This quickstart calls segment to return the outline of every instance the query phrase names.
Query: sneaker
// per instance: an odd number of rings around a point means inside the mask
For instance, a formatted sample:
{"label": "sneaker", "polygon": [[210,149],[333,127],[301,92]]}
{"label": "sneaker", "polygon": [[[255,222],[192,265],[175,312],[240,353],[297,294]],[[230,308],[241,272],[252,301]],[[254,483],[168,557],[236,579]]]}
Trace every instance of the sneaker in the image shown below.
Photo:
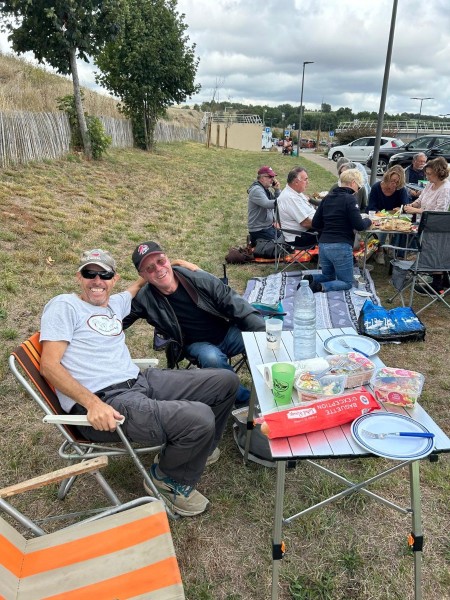
{"label": "sneaker", "polygon": [[302,278],[303,279],[308,281],[310,285],[310,283],[313,281],[313,275],[303,275]]}
{"label": "sneaker", "polygon": [[375,262],[380,265],[385,265],[385,260],[383,251],[378,251],[375,256]]}
{"label": "sneaker", "polygon": [[322,286],[321,284],[316,282],[312,281],[309,286],[313,293],[323,292]]}
{"label": "sneaker", "polygon": [[[172,511],[182,516],[194,516],[203,513],[209,504],[209,500],[196,490],[194,486],[180,484],[170,477],[165,477],[159,478],[156,473],[157,464],[153,464],[150,469],[150,476],[155,486],[158,490],[165,498]],[[153,491],[149,488],[144,479],[144,487],[147,493],[153,496]]]}
{"label": "sneaker", "polygon": [[[220,456],[220,450],[217,446],[213,451],[208,457],[205,465],[206,467],[211,465],[217,462]],[[160,460],[160,454],[158,453],[154,458],[153,462],[155,463],[153,464],[159,464]]]}

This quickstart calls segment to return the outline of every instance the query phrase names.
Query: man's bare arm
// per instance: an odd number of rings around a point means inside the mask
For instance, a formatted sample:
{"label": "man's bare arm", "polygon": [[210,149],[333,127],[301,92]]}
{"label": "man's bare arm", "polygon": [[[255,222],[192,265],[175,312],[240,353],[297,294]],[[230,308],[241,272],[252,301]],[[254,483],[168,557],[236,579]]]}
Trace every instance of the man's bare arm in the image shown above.
{"label": "man's bare arm", "polygon": [[141,277],[140,277],[128,287],[126,291],[128,291],[132,297],[133,299],[139,291],[145,284],[145,280]]}
{"label": "man's bare arm", "polygon": [[301,226],[306,228],[309,229],[312,227],[312,219],[310,218],[305,218],[300,224]]}
{"label": "man's bare arm", "polygon": [[116,420],[119,420],[122,416],[117,410],[101,401],[97,396],[82,385],[74,378],[70,374],[61,363],[62,358],[68,346],[68,342],[64,341],[44,341],[42,345],[41,366],[41,373],[54,387],[87,409],[87,418],[94,428],[101,431],[114,431],[116,427]]}

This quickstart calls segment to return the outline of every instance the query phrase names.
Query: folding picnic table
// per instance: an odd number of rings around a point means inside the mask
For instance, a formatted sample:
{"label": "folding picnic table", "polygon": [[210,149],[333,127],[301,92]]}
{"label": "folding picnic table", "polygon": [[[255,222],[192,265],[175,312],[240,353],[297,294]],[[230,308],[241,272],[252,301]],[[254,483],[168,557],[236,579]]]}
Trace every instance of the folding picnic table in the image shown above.
{"label": "folding picnic table", "polygon": [[[270,448],[273,459],[277,462],[276,491],[273,527],[272,550],[273,559],[271,600],[278,600],[280,562],[284,553],[282,538],[282,525],[354,492],[361,492],[382,504],[405,515],[411,514],[412,524],[410,541],[414,556],[415,600],[422,600],[422,588],[421,559],[423,540],[421,517],[421,504],[419,470],[419,460],[393,461],[391,467],[360,483],[355,483],[316,462],[321,459],[366,458],[375,456],[354,441],[349,424],[321,431],[289,437],[270,440]],[[288,461],[305,460],[315,468],[339,481],[346,489],[287,518],[283,518],[283,509],[286,465]],[[281,349],[274,351],[266,349],[265,332],[244,332],[243,336],[248,360],[253,380],[247,427],[248,432],[244,460],[248,454],[255,404],[259,404],[261,413],[273,412],[276,407],[271,390],[267,386],[257,366],[264,363],[293,361],[293,340],[292,331],[283,331]],[[367,489],[370,484],[387,476],[404,467],[408,467],[409,473],[411,506],[406,508],[399,506]],[[450,452],[450,439],[417,402],[414,408],[409,409],[388,405],[381,405],[385,411],[407,415],[423,425],[435,435],[435,446],[430,458],[436,458],[437,453]],[[316,356],[325,356],[324,341],[333,335],[346,334],[356,335],[355,330],[351,328],[318,330],[316,338]],[[371,359],[377,367],[383,366],[382,361],[375,355]]]}

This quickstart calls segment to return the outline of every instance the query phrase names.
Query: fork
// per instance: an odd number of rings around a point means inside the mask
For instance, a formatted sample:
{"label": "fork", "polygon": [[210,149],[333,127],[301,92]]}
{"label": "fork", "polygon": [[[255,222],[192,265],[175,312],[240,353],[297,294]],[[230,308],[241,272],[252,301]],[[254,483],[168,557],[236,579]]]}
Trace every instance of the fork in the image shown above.
{"label": "fork", "polygon": [[341,346],[350,350],[352,350],[361,354],[367,358],[369,358],[369,355],[368,355],[362,351],[354,347],[352,347],[343,339],[339,339],[338,342]]}
{"label": "fork", "polygon": [[377,433],[371,432],[367,430],[361,429],[361,433],[365,435],[370,438],[377,439],[383,439],[388,436],[413,437],[426,438],[431,439],[429,438],[434,438],[434,434],[427,432],[397,432]]}
{"label": "fork", "polygon": [[347,357],[342,357],[337,360],[335,364],[329,365],[327,368],[320,372],[314,375],[315,379],[319,379],[329,372],[330,371],[334,369],[337,369],[345,365],[347,361]]}

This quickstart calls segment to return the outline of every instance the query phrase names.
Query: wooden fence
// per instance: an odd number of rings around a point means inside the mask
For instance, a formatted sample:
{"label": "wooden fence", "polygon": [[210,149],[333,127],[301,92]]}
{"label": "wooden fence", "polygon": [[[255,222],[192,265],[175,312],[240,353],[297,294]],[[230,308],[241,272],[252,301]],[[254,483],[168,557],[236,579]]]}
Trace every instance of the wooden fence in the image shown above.
{"label": "wooden fence", "polygon": [[[15,111],[0,112],[0,166],[5,167],[10,165],[64,157],[70,152],[70,129],[67,116],[64,112],[52,113],[46,113]],[[205,143],[205,133],[199,129],[183,127],[171,122],[158,121],[155,130],[155,141],[166,142],[184,141],[188,140]],[[112,147],[121,148],[133,147],[133,137],[131,124],[129,120],[106,117],[99,117],[107,133],[112,139]]]}

